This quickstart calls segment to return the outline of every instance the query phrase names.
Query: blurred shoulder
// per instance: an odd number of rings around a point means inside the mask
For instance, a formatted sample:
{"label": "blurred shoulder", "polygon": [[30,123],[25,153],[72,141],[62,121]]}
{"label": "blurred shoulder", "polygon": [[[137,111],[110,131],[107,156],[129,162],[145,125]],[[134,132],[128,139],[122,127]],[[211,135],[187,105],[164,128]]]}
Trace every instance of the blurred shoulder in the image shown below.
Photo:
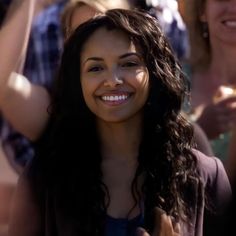
{"label": "blurred shoulder", "polygon": [[202,181],[204,189],[204,192],[209,196],[212,201],[214,206],[216,206],[216,208],[220,209],[224,208],[227,203],[228,203],[232,196],[232,192],[230,183],[224,167],[222,162],[219,158],[212,156],[207,156],[201,152],[197,150],[193,149],[193,152],[197,159],[197,167],[201,181]]}

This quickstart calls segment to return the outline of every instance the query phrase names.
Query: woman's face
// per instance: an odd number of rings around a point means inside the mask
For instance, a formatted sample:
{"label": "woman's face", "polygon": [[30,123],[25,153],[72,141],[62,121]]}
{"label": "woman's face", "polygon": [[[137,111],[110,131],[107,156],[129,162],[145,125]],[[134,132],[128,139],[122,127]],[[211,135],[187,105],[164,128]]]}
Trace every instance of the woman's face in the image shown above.
{"label": "woman's face", "polygon": [[201,17],[201,21],[207,22],[208,25],[210,38],[211,42],[222,42],[236,45],[236,0],[206,0],[205,10],[204,11]]}
{"label": "woman's face", "polygon": [[93,34],[84,45],[81,55],[81,62],[80,66],[81,70],[81,81],[82,89],[85,101],[90,110],[101,120],[108,122],[121,122],[137,116],[141,116],[143,107],[147,99],[149,91],[149,74],[140,52],[134,43],[130,41],[126,34],[120,31],[116,30],[109,31],[103,27],[94,32]]}

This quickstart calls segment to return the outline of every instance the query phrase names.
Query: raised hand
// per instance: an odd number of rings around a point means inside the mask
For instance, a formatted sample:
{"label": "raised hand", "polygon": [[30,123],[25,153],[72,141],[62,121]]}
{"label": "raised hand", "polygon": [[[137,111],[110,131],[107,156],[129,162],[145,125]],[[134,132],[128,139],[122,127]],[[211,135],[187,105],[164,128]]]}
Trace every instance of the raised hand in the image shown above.
{"label": "raised hand", "polygon": [[216,103],[212,103],[206,106],[197,120],[197,123],[200,125],[207,135],[209,139],[213,139],[217,137],[222,133],[229,131],[236,125],[236,97],[230,97],[222,100]]}

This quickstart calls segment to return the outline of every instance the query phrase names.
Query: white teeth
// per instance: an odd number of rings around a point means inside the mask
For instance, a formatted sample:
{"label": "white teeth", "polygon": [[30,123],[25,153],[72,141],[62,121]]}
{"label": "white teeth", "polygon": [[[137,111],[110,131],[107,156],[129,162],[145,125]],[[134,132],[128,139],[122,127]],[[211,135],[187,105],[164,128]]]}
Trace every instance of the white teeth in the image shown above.
{"label": "white teeth", "polygon": [[102,100],[107,101],[122,101],[127,99],[129,97],[126,95],[121,95],[117,96],[119,95],[115,95],[113,96],[102,96]]}
{"label": "white teeth", "polygon": [[236,21],[225,21],[225,25],[229,26],[230,27],[236,27]]}

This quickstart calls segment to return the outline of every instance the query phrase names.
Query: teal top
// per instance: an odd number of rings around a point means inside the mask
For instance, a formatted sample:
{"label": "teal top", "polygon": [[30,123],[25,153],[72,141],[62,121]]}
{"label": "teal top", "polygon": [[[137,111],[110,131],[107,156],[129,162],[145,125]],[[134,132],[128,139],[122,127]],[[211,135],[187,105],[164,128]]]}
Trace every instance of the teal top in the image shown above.
{"label": "teal top", "polygon": [[224,162],[227,158],[228,156],[228,152],[229,142],[232,134],[231,133],[231,132],[221,134],[217,139],[215,139],[210,142],[215,156],[216,156]]}
{"label": "teal top", "polygon": [[105,236],[135,236],[136,234],[136,230],[138,227],[142,227],[144,223],[144,218],[142,214],[139,215],[132,219],[128,219],[118,218],[118,219],[108,216],[107,215],[105,231]]}

